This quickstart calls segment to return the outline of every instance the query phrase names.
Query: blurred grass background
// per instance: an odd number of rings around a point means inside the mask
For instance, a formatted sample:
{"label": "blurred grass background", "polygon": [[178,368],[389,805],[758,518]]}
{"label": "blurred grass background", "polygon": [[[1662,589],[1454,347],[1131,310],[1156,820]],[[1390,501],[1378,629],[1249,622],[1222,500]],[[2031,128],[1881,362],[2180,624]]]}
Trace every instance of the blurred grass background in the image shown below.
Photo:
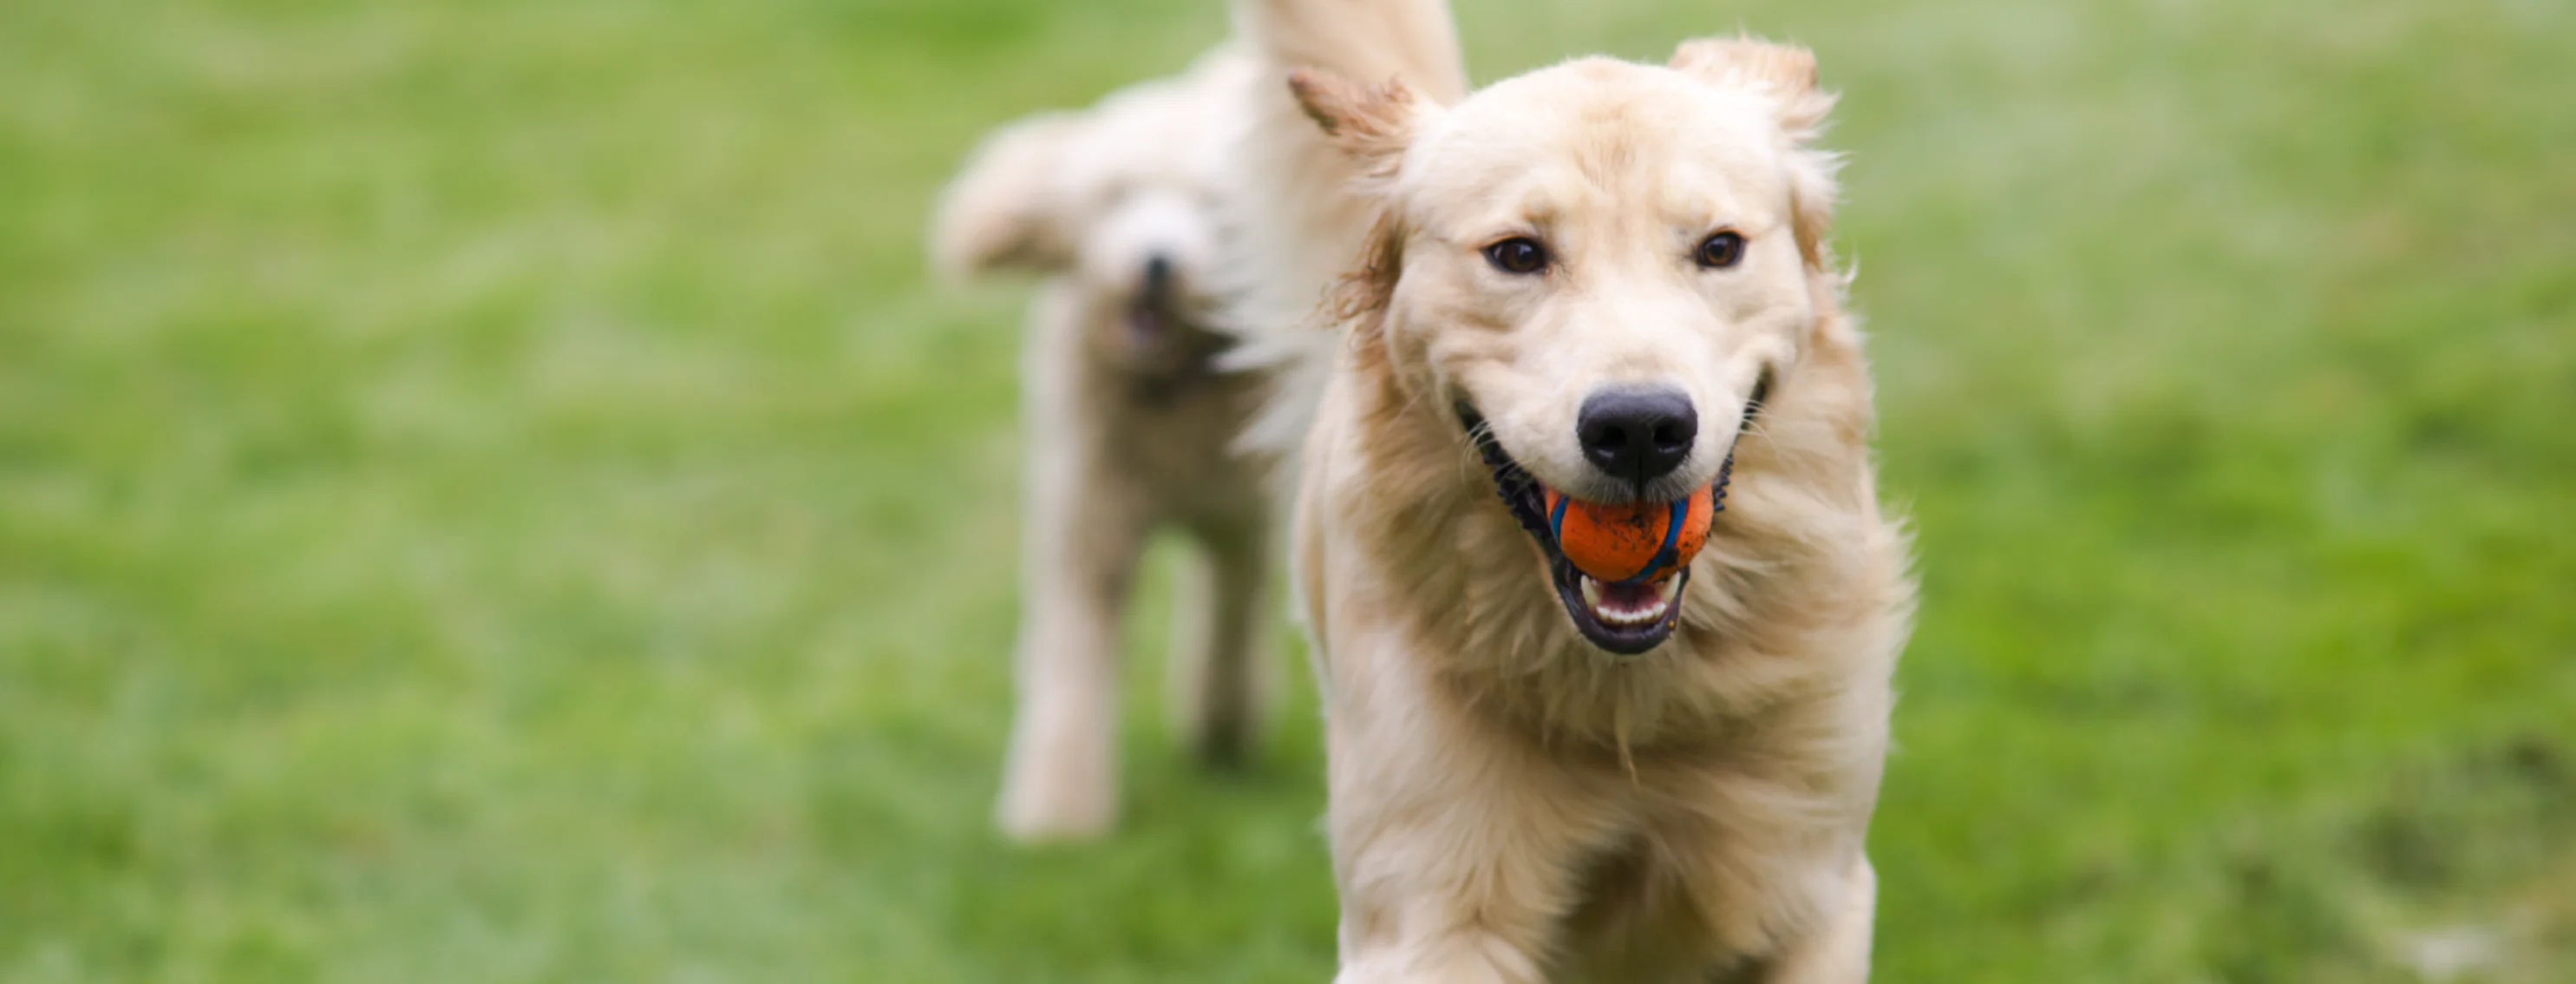
{"label": "blurred grass background", "polygon": [[[1158,709],[1161,578],[1136,626],[1127,824],[1100,846],[1014,851],[985,830],[1005,721],[1016,528],[1015,288],[940,294],[924,287],[918,238],[930,194],[983,129],[1179,66],[1224,30],[1215,0],[867,0],[13,1],[0,6],[0,980],[47,981],[1322,981],[1333,938],[1311,697],[1300,687],[1259,770],[1221,779],[1182,766]],[[1660,58],[1681,37],[1745,28],[1814,45],[1845,100],[1831,143],[1851,152],[1843,226],[1882,379],[1884,489],[1918,524],[1925,595],[1874,852],[1882,873],[1882,981],[2235,981],[2576,981],[2576,112],[2576,9],[2555,0],[2435,2],[1459,0],[1471,61],[1484,80],[1582,51]]]}

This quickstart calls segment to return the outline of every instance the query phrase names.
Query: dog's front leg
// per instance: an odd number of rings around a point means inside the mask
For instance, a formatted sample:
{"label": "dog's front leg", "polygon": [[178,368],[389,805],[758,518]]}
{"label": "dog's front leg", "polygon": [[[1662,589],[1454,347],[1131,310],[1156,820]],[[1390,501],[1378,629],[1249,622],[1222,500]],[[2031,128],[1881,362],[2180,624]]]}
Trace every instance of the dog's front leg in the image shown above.
{"label": "dog's front leg", "polygon": [[1340,984],[1535,984],[1545,979],[1547,961],[1569,902],[1579,861],[1606,839],[1615,822],[1604,799],[1544,756],[1538,746],[1478,725],[1469,710],[1412,689],[1402,672],[1378,677],[1340,660],[1336,649],[1333,686],[1349,695],[1333,705],[1330,726],[1331,824],[1342,905]]}
{"label": "dog's front leg", "polygon": [[1537,984],[1544,979],[1527,958],[1515,953],[1486,953],[1498,944],[1493,940],[1456,937],[1448,939],[1418,941],[1418,945],[1374,953],[1344,966],[1334,979],[1334,984]]}
{"label": "dog's front leg", "polygon": [[1211,765],[1232,766],[1244,759],[1258,736],[1268,689],[1263,657],[1268,626],[1267,586],[1272,562],[1272,533],[1266,521],[1257,515],[1244,520],[1199,524],[1194,530],[1199,551],[1183,583],[1185,590],[1178,605],[1172,683],[1176,718],[1201,759]]}
{"label": "dog's front leg", "polygon": [[996,822],[1009,835],[1022,840],[1088,837],[1107,831],[1115,819],[1118,800],[1116,750],[1120,626],[1150,518],[1140,497],[1121,484],[1117,469],[1104,459],[1094,417],[1080,412],[1070,380],[1050,374],[1047,360],[1033,359],[1027,387],[1027,429],[1030,451],[1023,561],[1023,607],[1015,670],[1017,707]]}
{"label": "dog's front leg", "polygon": [[1869,978],[1876,889],[1875,871],[1865,856],[1858,856],[1845,879],[1841,896],[1828,912],[1823,923],[1770,961],[1758,979],[1765,984],[1859,984]]}
{"label": "dog's front leg", "polygon": [[1116,750],[1120,628],[1143,536],[1140,523],[1123,515],[1125,504],[1095,475],[1085,474],[1061,487],[1032,487],[1031,523],[1024,535],[1031,538],[1015,679],[1017,706],[997,820],[1006,833],[1023,840],[1093,836],[1106,831],[1115,820],[1118,800]]}

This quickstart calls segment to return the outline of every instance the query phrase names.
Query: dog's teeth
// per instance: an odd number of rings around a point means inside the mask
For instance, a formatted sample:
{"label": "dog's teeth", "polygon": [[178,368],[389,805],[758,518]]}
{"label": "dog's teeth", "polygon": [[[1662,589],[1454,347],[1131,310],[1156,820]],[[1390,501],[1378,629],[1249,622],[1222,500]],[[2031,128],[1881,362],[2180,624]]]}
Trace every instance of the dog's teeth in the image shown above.
{"label": "dog's teeth", "polygon": [[1630,613],[1624,618],[1625,624],[1648,624],[1660,619],[1669,607],[1668,599],[1660,597],[1649,607]]}
{"label": "dog's teeth", "polygon": [[1668,612],[1678,587],[1679,577],[1671,578],[1658,584],[1651,603],[1640,609],[1613,608],[1605,602],[1603,586],[1596,580],[1578,573],[1577,578],[1580,592],[1587,607],[1597,620],[1605,624],[1622,627],[1651,624],[1661,619]]}
{"label": "dog's teeth", "polygon": [[1649,624],[1660,618],[1666,609],[1665,605],[1659,603],[1651,608],[1632,612],[1616,612],[1596,611],[1596,615],[1606,622],[1623,626]]}

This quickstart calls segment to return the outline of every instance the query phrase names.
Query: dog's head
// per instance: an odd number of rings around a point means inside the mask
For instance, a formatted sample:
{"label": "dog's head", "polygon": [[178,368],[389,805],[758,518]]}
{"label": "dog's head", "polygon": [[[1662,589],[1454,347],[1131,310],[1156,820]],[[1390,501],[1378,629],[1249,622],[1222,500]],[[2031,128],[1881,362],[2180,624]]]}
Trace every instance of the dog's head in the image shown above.
{"label": "dog's head", "polygon": [[1211,304],[1206,286],[1216,240],[1215,188],[1223,137],[1224,85],[1249,70],[1237,55],[1219,51],[1180,77],[1137,85],[1113,94],[1088,110],[1035,115],[988,136],[944,194],[931,230],[933,267],[947,277],[1011,269],[1076,278],[1094,303],[1115,306],[1114,316],[1092,319],[1115,327],[1109,337],[1094,340],[1145,368],[1168,356]]}
{"label": "dog's head", "polygon": [[1627,654],[1653,649],[1672,634],[1688,569],[1651,582],[1605,584],[1572,568],[1554,542],[1538,485],[1597,502],[1675,501],[1727,479],[1735,447],[1772,387],[1789,378],[1809,344],[1830,262],[1826,245],[1834,159],[1809,145],[1833,99],[1818,90],[1808,51],[1741,40],[1686,43],[1667,67],[1597,59],[1572,62],[1492,85],[1451,107],[1436,107],[1396,82],[1369,87],[1311,72],[1291,77],[1297,100],[1349,156],[1381,212],[1361,267],[1339,286],[1336,301],[1365,346],[1415,403],[1451,410],[1535,541],[1575,628],[1598,648]]}

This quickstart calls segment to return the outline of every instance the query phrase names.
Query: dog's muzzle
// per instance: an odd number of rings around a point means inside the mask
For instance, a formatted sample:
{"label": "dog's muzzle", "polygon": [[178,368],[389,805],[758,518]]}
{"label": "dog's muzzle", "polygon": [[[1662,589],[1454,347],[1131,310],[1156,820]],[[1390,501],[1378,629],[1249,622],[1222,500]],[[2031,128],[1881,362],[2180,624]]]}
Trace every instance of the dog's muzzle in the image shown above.
{"label": "dog's muzzle", "polygon": [[[1549,522],[1543,484],[1509,456],[1475,407],[1461,400],[1455,407],[1460,423],[1492,475],[1497,494],[1520,526],[1540,548],[1561,604],[1580,635],[1597,648],[1621,656],[1644,654],[1667,640],[1678,625],[1682,596],[1690,575],[1687,565],[1658,580],[1606,583],[1581,572],[1566,556]],[[1723,512],[1734,459],[1732,445],[1711,487],[1714,510]],[[1748,422],[1766,387],[1759,387],[1745,415]]]}

